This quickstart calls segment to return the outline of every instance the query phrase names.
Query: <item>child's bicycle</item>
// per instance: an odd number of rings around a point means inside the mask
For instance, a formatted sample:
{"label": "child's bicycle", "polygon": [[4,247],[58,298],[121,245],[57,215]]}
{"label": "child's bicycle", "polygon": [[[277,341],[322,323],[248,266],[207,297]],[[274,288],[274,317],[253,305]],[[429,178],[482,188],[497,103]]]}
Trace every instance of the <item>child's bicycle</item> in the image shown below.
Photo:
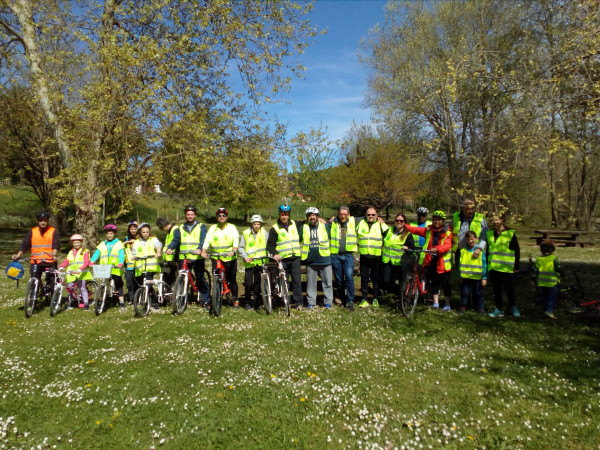
{"label": "child's bicycle", "polygon": [[[30,278],[27,284],[24,301],[24,309],[26,318],[30,318],[33,314],[40,298],[43,297],[47,300],[51,298],[52,292],[48,283],[48,275],[54,275],[58,272],[56,269],[46,268],[39,278],[34,276]],[[34,261],[32,268],[32,272],[35,274],[37,270],[38,261]],[[42,275],[44,279],[42,282]]]}
{"label": "child's bicycle", "polygon": [[[82,299],[82,293],[79,289],[78,284],[75,282],[73,288],[69,287],[65,280],[66,275],[73,274],[73,271],[63,272],[59,270],[55,272],[55,285],[50,304],[50,316],[53,317],[61,310],[64,303],[66,309],[68,305],[79,304]],[[85,288],[88,294],[88,305],[92,305],[94,302],[94,294],[98,287],[98,283],[94,280],[86,280],[86,284]],[[63,303],[63,290],[67,289],[67,301]]]}
{"label": "child's bicycle", "polygon": [[566,298],[569,303],[569,313],[573,314],[577,317],[586,320],[595,321],[600,320],[600,300],[594,299],[589,299],[586,295],[579,277],[576,272],[572,272],[573,279],[574,281],[565,288],[561,288],[561,292]]}
{"label": "child's bicycle", "polygon": [[[138,257],[135,259],[144,261],[144,267],[142,272],[143,280],[144,280],[142,286],[136,290],[133,300],[133,308],[137,317],[145,317],[149,312],[153,301],[157,301],[157,306],[160,306],[169,302],[173,294],[173,292],[168,284],[163,279],[164,273],[161,271],[157,280],[146,278],[147,272],[147,259],[152,258],[152,256],[148,256],[144,257]],[[162,263],[167,266],[168,266],[168,263]]]}
{"label": "child's bicycle", "polygon": [[105,309],[107,300],[113,297],[116,293],[116,288],[111,276],[111,271],[114,266],[110,265],[96,265],[92,266],[93,274],[94,278],[101,280],[96,289],[94,297],[95,297],[95,313],[98,317]]}
{"label": "child's bicycle", "polygon": [[422,253],[431,253],[431,250],[415,249],[406,249],[402,258],[402,269],[405,274],[405,278],[401,285],[399,303],[403,314],[407,317],[411,316],[415,312],[419,297],[427,294],[427,288],[426,273],[422,266],[418,264],[418,258],[415,256]]}
{"label": "child's bicycle", "polygon": [[173,314],[177,315],[181,314],[185,311],[189,299],[195,296],[197,302],[200,304],[201,291],[200,287],[202,282],[204,282],[207,289],[211,286],[211,279],[209,271],[204,269],[203,274],[204,280],[200,280],[200,283],[196,283],[195,278],[189,266],[190,260],[188,258],[189,253],[183,254],[182,267],[179,271],[178,275],[173,285],[174,298],[173,305]]}

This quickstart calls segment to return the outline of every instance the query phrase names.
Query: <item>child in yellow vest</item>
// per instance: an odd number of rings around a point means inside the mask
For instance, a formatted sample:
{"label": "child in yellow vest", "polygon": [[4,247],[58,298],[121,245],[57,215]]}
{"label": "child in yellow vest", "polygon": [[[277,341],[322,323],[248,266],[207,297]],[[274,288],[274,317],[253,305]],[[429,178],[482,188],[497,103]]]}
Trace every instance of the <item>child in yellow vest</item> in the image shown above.
{"label": "child in yellow vest", "polygon": [[555,247],[553,241],[545,240],[540,245],[540,250],[543,255],[536,258],[535,265],[534,278],[537,278],[537,285],[539,290],[541,302],[544,309],[544,314],[554,320],[558,319],[554,313],[554,308],[558,295],[558,275],[563,273],[556,255],[554,255]]}
{"label": "child in yellow vest", "polygon": [[[144,222],[139,225],[138,232],[138,238],[134,243],[132,247],[133,255],[135,262],[134,268],[135,272],[135,281],[138,286],[144,285],[144,272],[145,274],[145,279],[153,279],[155,273],[159,273],[161,270],[159,263],[159,258],[161,257],[162,243],[155,237],[151,233],[149,224]],[[158,305],[153,301],[153,308],[158,310]]]}
{"label": "child in yellow vest", "polygon": [[485,315],[484,304],[484,299],[482,289],[487,283],[487,265],[485,252],[479,252],[478,258],[474,258],[475,253],[475,249],[479,241],[477,234],[473,230],[468,230],[465,235],[466,247],[460,249],[456,254],[456,261],[460,276],[459,282],[461,287],[461,304],[459,312],[461,315],[465,313],[469,296],[472,290],[474,299],[477,303],[478,311],[480,315]]}
{"label": "child in yellow vest", "polygon": [[[74,290],[76,285],[81,295],[81,301],[78,306],[85,310],[89,310],[89,298],[86,286],[86,280],[90,280],[93,278],[89,269],[90,259],[89,251],[83,248],[83,237],[79,234],[73,234],[70,239],[73,248],[68,254],[66,259],[60,264],[60,269],[67,269],[68,273],[65,278],[67,285],[70,290]],[[68,304],[67,309],[72,308],[72,305]]]}

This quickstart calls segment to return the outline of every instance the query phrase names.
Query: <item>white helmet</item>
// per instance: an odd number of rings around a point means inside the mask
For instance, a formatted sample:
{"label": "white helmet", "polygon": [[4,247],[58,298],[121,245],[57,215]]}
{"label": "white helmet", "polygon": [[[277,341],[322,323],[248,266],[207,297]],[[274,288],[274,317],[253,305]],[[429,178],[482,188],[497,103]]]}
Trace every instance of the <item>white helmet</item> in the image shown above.
{"label": "white helmet", "polygon": [[319,208],[313,207],[308,207],[305,212],[306,215],[313,214],[319,215],[320,213],[318,209]]}
{"label": "white helmet", "polygon": [[262,215],[256,214],[252,216],[250,220],[250,223],[259,222],[263,223],[263,220],[261,216]]}

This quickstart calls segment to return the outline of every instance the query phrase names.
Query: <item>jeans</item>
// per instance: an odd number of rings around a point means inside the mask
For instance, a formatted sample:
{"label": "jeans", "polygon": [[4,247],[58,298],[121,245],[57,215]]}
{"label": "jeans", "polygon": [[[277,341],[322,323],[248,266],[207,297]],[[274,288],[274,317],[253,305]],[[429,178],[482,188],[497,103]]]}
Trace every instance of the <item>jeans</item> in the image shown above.
{"label": "jeans", "polygon": [[552,287],[542,286],[539,287],[542,304],[545,312],[550,312],[551,314],[554,310],[554,307],[558,297],[558,286],[556,285]]}
{"label": "jeans", "polygon": [[128,293],[128,298],[130,303],[134,302],[133,301],[134,295],[137,288],[135,279],[134,270],[132,269],[130,270],[126,270],[125,273],[125,277]]}
{"label": "jeans", "polygon": [[404,281],[404,275],[401,265],[394,265],[390,263],[383,264],[383,284],[384,288],[395,295],[399,295],[402,285]]}
{"label": "jeans", "polygon": [[355,289],[353,276],[354,274],[354,259],[352,253],[348,253],[342,254],[331,255],[332,267],[335,277],[336,288],[344,304],[354,302],[355,294]]}
{"label": "jeans", "polygon": [[324,302],[325,305],[331,305],[333,300],[332,275],[332,269],[331,265],[322,266],[310,265],[306,267],[307,279],[307,295],[308,305],[312,306],[316,305],[317,285],[318,280],[317,276],[321,277],[324,296],[325,297]]}
{"label": "jeans", "polygon": [[473,279],[461,278],[461,307],[466,308],[470,293],[473,292],[473,297],[477,304],[478,310],[480,311],[484,310],[484,298],[483,296],[481,280]]}
{"label": "jeans", "polygon": [[[245,301],[246,305],[249,305],[254,308],[258,308],[260,304],[261,295],[260,276],[261,266],[254,266],[245,269]],[[254,294],[254,300],[252,300],[252,294]]]}
{"label": "jeans", "polygon": [[282,260],[282,265],[288,276],[288,280],[291,280],[292,286],[292,290],[294,302],[296,306],[302,306],[303,304],[302,292],[301,275],[301,261],[299,256],[287,258]]}
{"label": "jeans", "polygon": [[513,273],[502,272],[494,270],[490,270],[488,274],[493,286],[493,290],[496,308],[502,311],[503,307],[503,301],[502,292],[503,288],[506,293],[510,307],[515,306],[514,276]]}

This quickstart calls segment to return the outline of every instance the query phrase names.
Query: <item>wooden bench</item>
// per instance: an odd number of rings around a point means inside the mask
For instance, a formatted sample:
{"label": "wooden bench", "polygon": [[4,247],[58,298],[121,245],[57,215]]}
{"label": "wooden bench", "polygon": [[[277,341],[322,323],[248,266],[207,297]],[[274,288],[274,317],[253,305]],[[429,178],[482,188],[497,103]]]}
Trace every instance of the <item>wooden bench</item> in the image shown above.
{"label": "wooden bench", "polygon": [[529,239],[534,239],[539,246],[543,240],[551,240],[555,245],[560,244],[566,247],[574,247],[578,246],[583,248],[587,245],[594,245],[594,242],[580,240],[581,237],[588,233],[584,231],[572,230],[535,230],[535,233],[539,233],[539,235],[530,237]]}

